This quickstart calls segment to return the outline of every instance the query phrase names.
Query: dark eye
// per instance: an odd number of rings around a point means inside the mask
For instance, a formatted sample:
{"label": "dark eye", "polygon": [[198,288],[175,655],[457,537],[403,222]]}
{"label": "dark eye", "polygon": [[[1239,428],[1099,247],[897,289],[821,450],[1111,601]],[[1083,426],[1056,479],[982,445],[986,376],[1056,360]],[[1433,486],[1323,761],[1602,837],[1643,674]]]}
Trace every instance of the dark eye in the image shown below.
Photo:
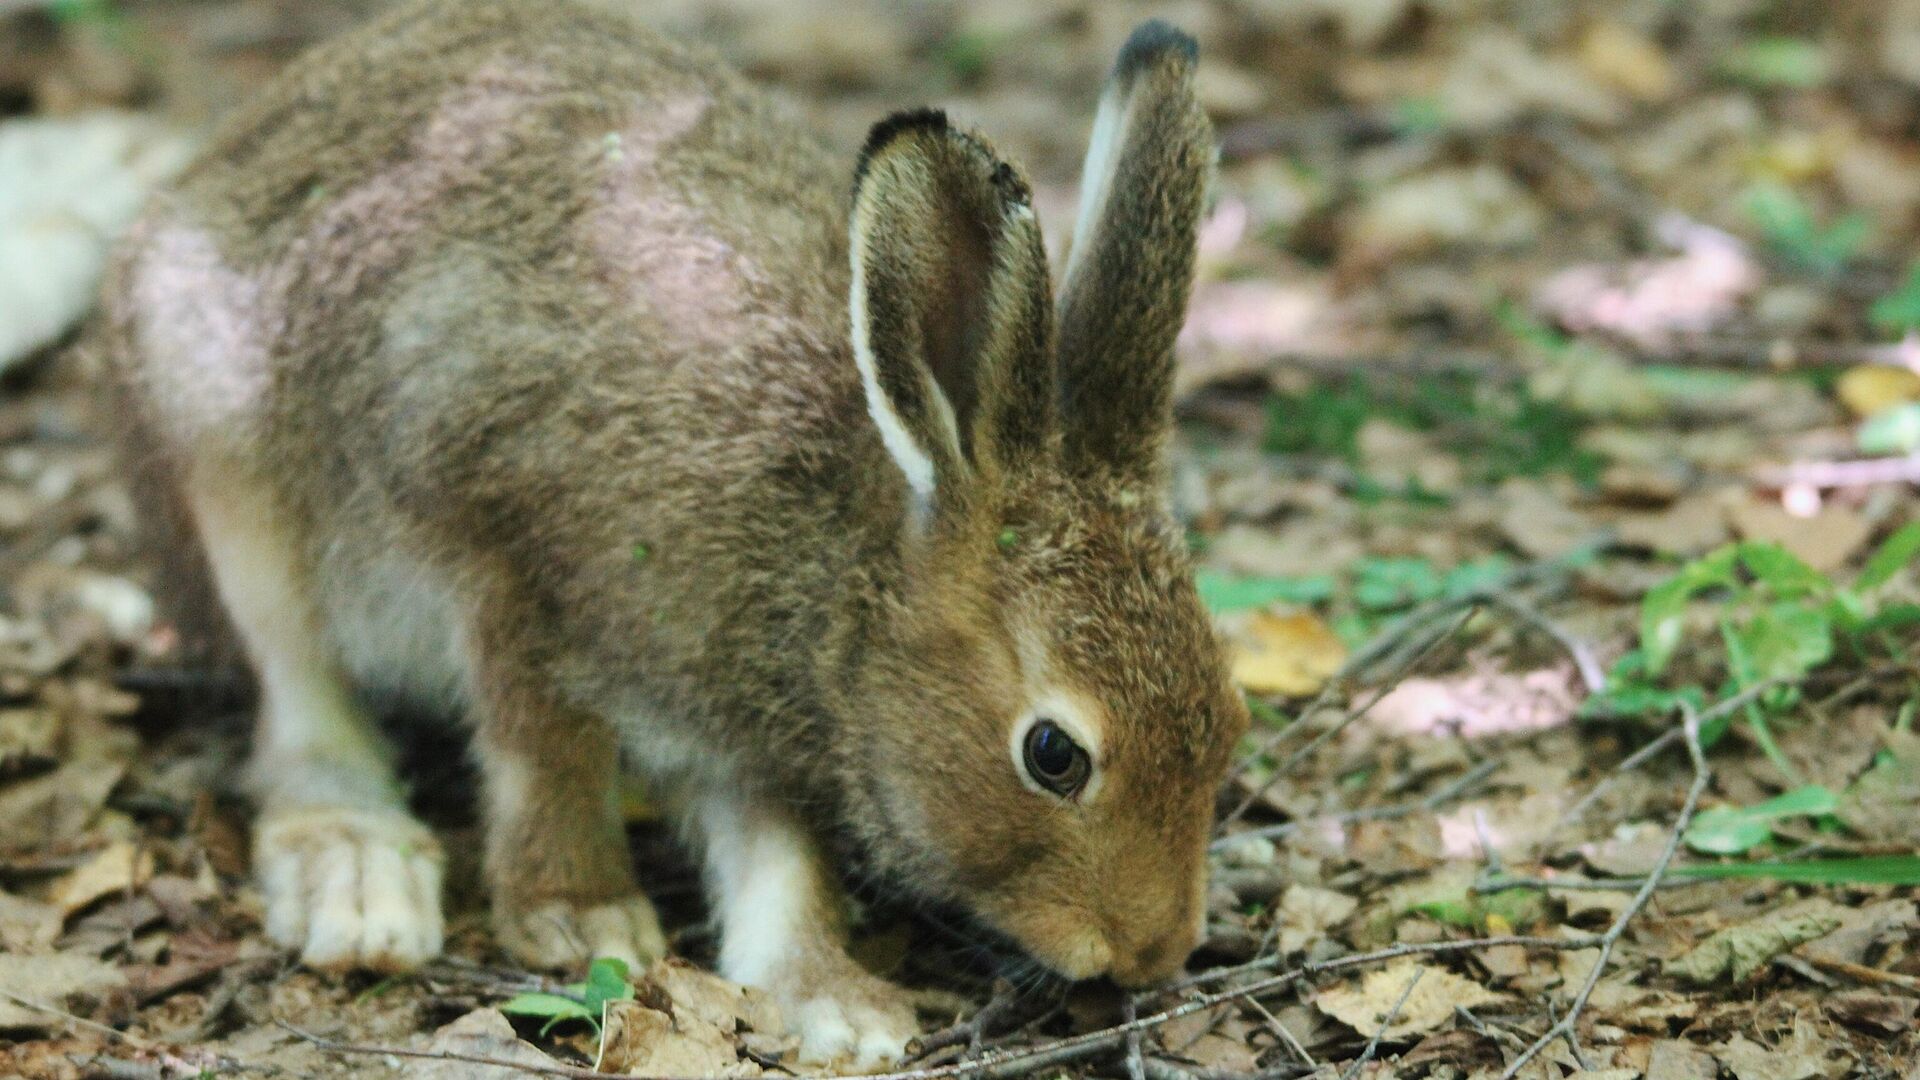
{"label": "dark eye", "polygon": [[1035,781],[1047,790],[1063,797],[1072,797],[1086,782],[1092,769],[1088,754],[1062,729],[1052,721],[1043,719],[1033,725],[1026,737],[1024,755],[1026,768]]}

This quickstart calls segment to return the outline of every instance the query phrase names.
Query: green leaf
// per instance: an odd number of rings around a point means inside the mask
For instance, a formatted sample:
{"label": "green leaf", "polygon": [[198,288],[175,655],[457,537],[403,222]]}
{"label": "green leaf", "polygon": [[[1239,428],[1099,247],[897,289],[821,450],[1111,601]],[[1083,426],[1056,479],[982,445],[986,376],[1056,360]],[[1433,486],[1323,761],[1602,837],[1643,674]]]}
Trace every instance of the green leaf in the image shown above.
{"label": "green leaf", "polygon": [[1920,886],[1920,855],[1887,855],[1796,861],[1762,861],[1674,867],[1669,874],[1683,878],[1730,879],[1764,879],[1796,884]]}
{"label": "green leaf", "polygon": [[1920,260],[1916,260],[1909,268],[1903,283],[1894,291],[1874,302],[1869,309],[1869,318],[1877,329],[1890,334],[1901,334],[1920,325]]}
{"label": "green leaf", "polygon": [[584,1003],[597,1018],[607,1002],[631,1000],[635,992],[629,980],[628,966],[625,961],[617,958],[604,957],[592,960],[586,980],[581,986]]}
{"label": "green leaf", "polygon": [[1417,558],[1371,558],[1362,561],[1357,567],[1353,589],[1354,602],[1360,607],[1375,610],[1390,610],[1410,606],[1439,596],[1444,588],[1444,581],[1431,562]]}
{"label": "green leaf", "polygon": [[1643,650],[1633,649],[1622,655],[1608,674],[1605,691],[1590,696],[1582,705],[1582,715],[1653,716],[1670,714],[1683,703],[1690,704],[1699,712],[1705,709],[1703,688],[1690,685],[1672,689],[1659,686],[1649,679],[1646,668],[1647,658]]}
{"label": "green leaf", "polygon": [[1778,544],[1770,541],[1748,541],[1739,545],[1741,562],[1755,579],[1782,597],[1823,594],[1833,588],[1829,579]]}
{"label": "green leaf", "polygon": [[1735,545],[1727,545],[1685,565],[1672,577],[1648,591],[1642,601],[1641,622],[1641,648],[1645,655],[1646,673],[1653,678],[1663,672],[1679,645],[1684,628],[1683,618],[1687,604],[1695,594],[1711,588],[1737,586],[1734,565],[1739,552]]}
{"label": "green leaf", "polygon": [[1742,854],[1771,839],[1773,823],[1785,818],[1830,815],[1839,807],[1838,795],[1820,785],[1807,785],[1751,807],[1713,807],[1696,814],[1684,837],[1686,844],[1697,851],[1714,854]]}
{"label": "green leaf", "polygon": [[1287,577],[1241,576],[1203,570],[1196,573],[1196,583],[1202,602],[1213,612],[1228,612],[1262,607],[1278,602],[1305,604],[1322,602],[1331,598],[1335,590],[1335,581],[1329,574],[1294,578]]}
{"label": "green leaf", "polygon": [[1422,914],[1448,925],[1470,929],[1478,924],[1480,912],[1477,905],[1466,897],[1452,899],[1434,900],[1411,905],[1409,911]]}
{"label": "green leaf", "polygon": [[547,1023],[540,1028],[542,1036],[556,1024],[571,1020],[580,1020],[599,1027],[601,1013],[598,1008],[590,1009],[580,1000],[558,994],[541,992],[531,992],[518,995],[500,1006],[502,1012],[513,1015],[547,1018]]}
{"label": "green leaf", "polygon": [[1720,69],[1728,77],[1756,87],[1814,88],[1826,82],[1831,71],[1825,52],[1817,42],[1803,38],[1775,36],[1757,38],[1742,44],[1721,58]]}
{"label": "green leaf", "polygon": [[1743,686],[1770,680],[1795,681],[1831,658],[1833,654],[1833,624],[1823,609],[1783,602],[1761,612],[1744,624],[1729,627],[1728,641],[1731,661],[1736,651],[1741,654],[1738,675]]}
{"label": "green leaf", "polygon": [[1464,597],[1498,587],[1507,581],[1512,572],[1512,561],[1497,554],[1456,566],[1445,574],[1442,583],[1442,595],[1453,598]]}
{"label": "green leaf", "polygon": [[1444,132],[1448,126],[1448,116],[1444,102],[1438,96],[1415,96],[1396,102],[1391,108],[1394,126],[1403,133],[1409,135],[1432,135]]}
{"label": "green leaf", "polygon": [[1869,558],[1855,582],[1855,588],[1863,591],[1877,588],[1887,582],[1901,569],[1911,564],[1920,553],[1920,521],[1910,522],[1897,530],[1882,543]]}
{"label": "green leaf", "polygon": [[1785,258],[1815,272],[1832,275],[1845,268],[1864,245],[1871,230],[1871,221],[1859,213],[1846,215],[1824,226],[1801,197],[1790,187],[1773,180],[1752,185],[1742,200],[1746,212],[1768,241]]}
{"label": "green leaf", "polygon": [[1864,420],[1856,431],[1856,443],[1864,454],[1906,454],[1920,448],[1920,403],[1908,403],[1883,410]]}

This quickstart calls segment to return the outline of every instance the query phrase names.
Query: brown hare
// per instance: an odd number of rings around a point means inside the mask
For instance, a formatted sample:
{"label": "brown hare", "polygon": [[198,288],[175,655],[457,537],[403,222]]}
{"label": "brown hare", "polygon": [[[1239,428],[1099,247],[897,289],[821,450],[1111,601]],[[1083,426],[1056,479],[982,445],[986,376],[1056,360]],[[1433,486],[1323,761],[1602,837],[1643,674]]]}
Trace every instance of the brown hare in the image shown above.
{"label": "brown hare", "polygon": [[1146,985],[1178,971],[1200,934],[1211,801],[1247,715],[1228,679],[1164,494],[1173,364],[1213,149],[1193,92],[1194,44],[1162,23],[1143,25],[1124,46],[1098,110],[1069,260],[1055,289],[1025,180],[983,140],[924,110],[882,121],[851,171],[712,55],[669,42],[602,5],[544,0],[412,1],[302,59],[232,121],[130,235],[107,283],[105,349],[141,471],[161,477],[251,666],[261,698],[251,776],[260,809],[253,850],[270,934],[319,968],[408,968],[441,949],[442,848],[413,817],[375,718],[392,701],[466,716],[484,785],[485,859],[498,942],[527,964],[562,968],[602,954],[645,963],[665,948],[624,837],[616,790],[623,768],[641,776],[703,855],[727,976],[773,993],[812,1061],[888,1062],[916,1030],[908,998],[849,959],[836,867],[853,863],[918,899],[960,905],[1061,974]]}

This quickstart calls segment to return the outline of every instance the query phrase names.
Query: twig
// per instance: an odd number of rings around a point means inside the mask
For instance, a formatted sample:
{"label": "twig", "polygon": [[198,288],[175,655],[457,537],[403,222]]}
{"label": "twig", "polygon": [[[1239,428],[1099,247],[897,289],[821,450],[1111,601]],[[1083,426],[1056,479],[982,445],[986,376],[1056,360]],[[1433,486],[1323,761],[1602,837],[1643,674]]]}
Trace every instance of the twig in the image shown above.
{"label": "twig", "polygon": [[[1600,795],[1621,777],[1657,755],[1682,737],[1685,725],[1675,725],[1623,760],[1611,775],[1596,783],[1591,790],[1564,813],[1556,823],[1554,833],[1580,818],[1587,811]],[[1699,716],[1700,727],[1712,724],[1740,709],[1776,687],[1788,685],[1788,680],[1768,679],[1754,684],[1715,704]]]}
{"label": "twig", "polygon": [[1886,985],[1900,988],[1910,992],[1920,992],[1920,978],[1887,971],[1861,964],[1809,955],[1800,958],[1815,967],[1848,977],[1858,982]]}
{"label": "twig", "polygon": [[1307,1068],[1311,1071],[1319,1069],[1319,1064],[1312,1054],[1308,1051],[1290,1029],[1259,1001],[1249,998],[1245,1003],[1259,1014],[1276,1037],[1286,1044]]}
{"label": "twig", "polygon": [[1384,1016],[1360,1056],[1341,1073],[1340,1080],[1353,1080],[1374,1057],[1386,1032],[1401,1011],[1425,972],[1425,968],[1416,968],[1412,977],[1393,1005]]}
{"label": "twig", "polygon": [[[1126,1049],[1125,1062],[1129,1080],[1148,1080],[1142,1049],[1143,1036],[1141,1031],[1136,1029],[1127,1034],[1125,1044]],[[1130,994],[1123,1002],[1123,1019],[1130,1024],[1138,1019],[1136,1002]]]}
{"label": "twig", "polygon": [[1025,1000],[1025,995],[1019,992],[1009,980],[996,978],[988,1001],[967,1018],[941,1030],[918,1037],[910,1041],[907,1048],[907,1061],[915,1061],[952,1046],[964,1046],[968,1052],[976,1051],[985,1037]]}
{"label": "twig", "polygon": [[[1403,944],[1372,952],[1321,962],[1347,967],[1420,955],[1442,955],[1478,949],[1512,945],[1561,951],[1590,947],[1599,944],[1599,934],[1573,938],[1556,938],[1526,935],[1504,935],[1472,939]],[[1176,992],[1197,986],[1270,970],[1282,961],[1278,954],[1265,956],[1239,964],[1220,967],[1197,973],[1172,982],[1161,988],[1162,993]],[[1295,970],[1305,974],[1319,974],[1321,969],[1312,963]]]}
{"label": "twig", "polygon": [[[938,1066],[875,1074],[867,1080],[943,1080],[950,1077],[1000,1078],[1022,1076],[1055,1065],[1084,1059],[1122,1047],[1129,1034],[1154,1028],[1177,1019],[1226,1004],[1279,991],[1314,977],[1418,954],[1445,954],[1509,944],[1522,944],[1562,950],[1591,947],[1601,939],[1596,935],[1571,938],[1500,937],[1407,945],[1304,964],[1296,968],[1218,992],[1197,995],[1182,1003],[1117,1025],[1032,1046],[997,1048],[975,1059]],[[701,1080],[639,1074],[597,1073],[588,1068],[560,1063],[538,1064],[450,1051],[426,1051],[395,1047],[344,1043],[311,1033],[276,1018],[275,1024],[318,1048],[332,1053],[452,1061],[510,1068],[580,1080]]]}
{"label": "twig", "polygon": [[78,1016],[62,1008],[0,989],[0,999],[22,1008],[52,1016],[67,1024],[143,1049],[153,1049],[157,1045],[148,1040],[83,1017]]}
{"label": "twig", "polygon": [[1576,1024],[1605,969],[1616,944],[1633,918],[1645,908],[1664,877],[1677,851],[1711,776],[1699,738],[1700,716],[1693,707],[1683,705],[1682,728],[1694,774],[1678,817],[1661,855],[1641,887],[1600,939],[1598,956],[1566,1013],[1503,1070],[1501,1080],[1512,1080],[1522,1068],[1556,1039],[1564,1037],[1577,1063],[1583,1068],[1588,1067],[1579,1047]]}
{"label": "twig", "polygon": [[1477,841],[1490,874],[1499,874],[1502,869],[1502,858],[1497,845],[1492,838],[1485,814],[1481,808],[1476,808],[1473,818]]}
{"label": "twig", "polygon": [[1491,758],[1479,762],[1471,769],[1430,794],[1419,799],[1386,806],[1363,808],[1296,821],[1244,830],[1215,840],[1211,850],[1219,851],[1231,846],[1234,841],[1250,837],[1277,839],[1289,836],[1305,828],[1325,822],[1344,824],[1366,821],[1396,820],[1423,811],[1434,811],[1469,792],[1502,767],[1503,762]]}
{"label": "twig", "polygon": [[1890,484],[1920,484],[1920,455],[1817,462],[1801,462],[1779,467],[1764,468],[1756,472],[1755,478],[1762,483],[1774,487],[1854,488]]}
{"label": "twig", "polygon": [[633,1074],[600,1073],[589,1067],[570,1065],[556,1061],[533,1063],[486,1055],[447,1050],[417,1050],[399,1047],[350,1044],[327,1038],[300,1028],[282,1019],[275,1018],[276,1025],[323,1051],[339,1054],[398,1057],[411,1059],[449,1061],[527,1071],[539,1074],[590,1080],[606,1077],[623,1077],[627,1080],[644,1080]]}
{"label": "twig", "polygon": [[1552,619],[1529,601],[1513,592],[1499,590],[1488,593],[1489,601],[1556,640],[1569,655],[1591,695],[1605,693],[1608,679],[1591,646]]}

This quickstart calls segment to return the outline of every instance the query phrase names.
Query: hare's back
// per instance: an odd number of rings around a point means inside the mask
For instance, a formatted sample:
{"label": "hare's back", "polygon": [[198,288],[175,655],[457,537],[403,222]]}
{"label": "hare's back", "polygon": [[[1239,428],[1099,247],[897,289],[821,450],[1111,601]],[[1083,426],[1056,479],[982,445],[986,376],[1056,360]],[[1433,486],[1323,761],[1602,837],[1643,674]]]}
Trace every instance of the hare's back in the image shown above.
{"label": "hare's back", "polygon": [[[260,99],[239,113],[134,233],[113,291],[140,345],[130,350],[168,431],[186,438],[242,438],[266,420],[292,437],[321,401],[329,446],[349,451],[356,419],[384,420],[401,398],[488,396],[497,387],[566,366],[586,394],[594,379],[657,381],[692,365],[712,381],[797,339],[832,349],[844,287],[843,170],[778,107],[712,56],[666,39],[617,12],[588,3],[539,0],[423,0],[401,8],[297,61]],[[437,334],[468,338],[464,363],[428,340]],[[496,287],[517,302],[475,310],[469,299]]]}

